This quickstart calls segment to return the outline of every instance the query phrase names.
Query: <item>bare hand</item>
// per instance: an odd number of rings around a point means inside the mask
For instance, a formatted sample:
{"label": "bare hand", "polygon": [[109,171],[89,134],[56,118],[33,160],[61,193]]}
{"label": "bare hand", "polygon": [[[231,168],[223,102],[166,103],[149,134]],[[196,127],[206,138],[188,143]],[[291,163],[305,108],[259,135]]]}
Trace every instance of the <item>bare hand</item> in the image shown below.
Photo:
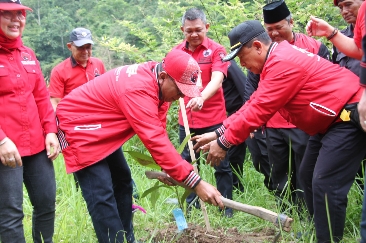
{"label": "bare hand", "polygon": [[219,206],[222,209],[224,209],[224,206],[221,200],[221,195],[220,193],[215,187],[208,183],[202,180],[201,180],[198,185],[194,188],[195,193],[197,194],[202,201],[209,203],[215,206]]}
{"label": "bare hand", "polygon": [[358,105],[358,110],[359,114],[360,124],[364,131],[366,132],[366,89],[364,89],[364,91]]}
{"label": "bare hand", "polygon": [[217,136],[215,132],[208,132],[210,133],[205,133],[201,135],[197,135],[191,138],[191,140],[196,142],[196,143],[193,148],[196,152],[198,152],[203,149],[202,146],[203,146],[216,139],[217,139]]}
{"label": "bare hand", "polygon": [[48,133],[46,136],[45,142],[48,159],[49,157],[51,160],[55,160],[57,157],[60,151],[60,147],[59,142],[55,133]]}
{"label": "bare hand", "polygon": [[204,101],[202,97],[195,97],[190,100],[186,106],[186,108],[190,108],[193,111],[200,111],[202,109]]}
{"label": "bare hand", "polygon": [[209,149],[209,153],[206,160],[206,163],[211,165],[212,166],[218,166],[222,160],[224,160],[225,157],[227,152],[225,151],[218,145],[217,140],[215,140],[211,142],[204,147],[202,148],[205,150]]}
{"label": "bare hand", "polygon": [[319,18],[317,18],[313,16],[311,16],[309,21],[307,24],[306,29],[307,33],[310,37],[313,36],[317,36],[322,37],[322,36],[326,37],[331,35],[334,29],[334,28],[325,21]]}
{"label": "bare hand", "polygon": [[165,175],[167,176],[159,176],[157,179],[161,182],[169,186],[176,186],[176,184],[172,178],[167,174]]}
{"label": "bare hand", "polygon": [[16,146],[13,142],[13,141],[8,138],[4,138],[8,140],[5,143],[0,146],[0,157],[1,161],[4,166],[8,166],[14,168],[17,166],[15,165],[22,166],[22,162],[21,157],[18,151]]}

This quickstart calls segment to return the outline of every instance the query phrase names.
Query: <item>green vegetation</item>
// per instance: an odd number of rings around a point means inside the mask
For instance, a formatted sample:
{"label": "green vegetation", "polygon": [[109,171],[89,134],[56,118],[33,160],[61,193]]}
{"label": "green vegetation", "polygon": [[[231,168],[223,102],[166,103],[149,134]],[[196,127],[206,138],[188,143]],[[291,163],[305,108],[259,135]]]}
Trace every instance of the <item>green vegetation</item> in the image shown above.
{"label": "green vegetation", "polygon": [[[54,163],[56,172],[57,188],[57,196],[56,219],[54,242],[63,242],[67,243],[82,242],[90,243],[97,242],[88,212],[80,191],[76,190],[73,176],[66,174],[62,156],[60,156]],[[152,233],[163,228],[168,222],[174,222],[172,211],[177,205],[165,203],[166,199],[176,197],[174,190],[160,188],[156,203],[150,196],[139,200],[135,203],[142,206],[147,210],[147,215],[137,211],[134,217],[135,234],[138,239],[144,239],[150,242]],[[245,162],[245,171],[241,178],[245,185],[245,192],[241,193],[235,190],[234,196],[234,200],[250,205],[263,207],[279,213],[276,203],[272,194],[267,191],[263,184],[264,177],[255,170],[251,162],[249,152]],[[258,232],[264,229],[275,228],[272,224],[256,217],[242,212],[235,212],[233,218],[229,219],[221,216],[217,208],[207,204],[207,209],[211,227],[214,229],[219,227],[228,228],[237,227],[239,231],[243,233],[250,232]],[[359,225],[362,202],[362,194],[360,189],[356,184],[352,187],[349,197],[349,204],[347,214],[344,242],[351,243],[356,243],[359,236]],[[293,207],[293,213],[285,212],[294,219],[292,233],[283,232],[281,242],[295,242],[297,231],[307,235],[300,242],[310,243],[315,241],[314,233],[312,224],[300,218]],[[131,170],[140,195],[145,191],[153,186],[157,181],[150,180],[145,177],[144,171],[150,169],[139,165],[131,158],[126,154],[128,161],[130,161]],[[26,238],[27,242],[31,242],[31,206],[26,194],[24,203],[25,217],[24,221]],[[192,216],[186,221],[205,227],[203,216],[201,211],[197,210],[192,210]],[[201,171],[201,176],[210,183],[215,184],[215,180],[212,168],[204,165]],[[138,139],[135,137],[123,146],[125,150],[132,150],[136,143],[139,143]],[[180,195],[183,195],[185,189],[179,188]],[[171,243],[168,239],[165,243]]]}
{"label": "green vegetation", "polygon": [[[92,30],[95,43],[93,55],[102,59],[105,63],[107,69],[126,64],[151,60],[160,60],[171,48],[183,39],[180,29],[180,19],[185,9],[195,6],[205,9],[211,27],[208,36],[228,48],[229,44],[226,36],[230,29],[241,22],[250,19],[262,20],[261,8],[266,1],[211,0],[164,1],[158,0],[23,0],[23,4],[32,7],[34,13],[28,13],[26,27],[23,39],[26,45],[34,49],[41,63],[45,76],[48,80],[51,69],[70,54],[66,47],[70,32],[73,28],[82,26]],[[56,171],[57,187],[57,206],[54,242],[96,242],[93,227],[80,191],[76,190],[73,177],[66,174],[62,157],[61,155],[54,163]],[[151,233],[173,220],[171,211],[177,206],[164,203],[167,198],[175,197],[175,191],[162,188],[155,204],[148,196],[136,202],[147,210],[148,214],[136,213],[134,222],[137,239],[145,238],[149,243]],[[247,204],[263,207],[273,211],[278,212],[274,196],[263,186],[263,176],[254,170],[249,152],[245,164],[245,174],[240,176],[245,185],[245,193],[234,192],[234,200]],[[295,31],[303,32],[306,24],[311,14],[325,19],[335,26],[342,28],[346,25],[331,1],[286,0],[295,20]],[[274,228],[271,224],[248,214],[237,211],[232,219],[223,218],[215,207],[207,206],[211,227],[238,228],[240,232],[257,232],[265,228]],[[344,242],[356,243],[359,236],[359,225],[362,202],[362,190],[354,184],[349,195],[349,199]],[[292,234],[283,233],[282,242],[296,241],[296,233],[301,232],[305,237],[302,242],[316,242],[312,225],[297,214],[294,208],[291,215],[294,219]],[[141,194],[156,183],[147,179],[144,175],[145,168],[139,165],[126,155],[130,164],[134,179]],[[172,142],[178,147],[177,105],[173,104],[169,112],[167,129]],[[26,194],[24,203],[25,215],[24,223],[27,242],[31,242],[31,205]],[[134,137],[124,145],[124,150],[146,152],[138,138]],[[215,184],[212,168],[204,165],[200,173],[206,181]],[[204,220],[199,211],[194,210],[189,222],[204,225]],[[330,43],[322,40],[330,48]]]}
{"label": "green vegetation", "polygon": [[[152,60],[160,60],[171,48],[182,40],[183,36],[180,29],[182,15],[186,9],[195,6],[205,10],[208,21],[211,25],[208,36],[228,48],[229,44],[227,34],[234,26],[245,20],[254,19],[262,20],[262,7],[266,1],[262,0],[241,1],[237,0],[188,0],[184,1],[142,0],[67,0],[60,1],[54,0],[23,0],[23,4],[31,7],[34,12],[28,12],[26,26],[23,39],[26,45],[34,49],[41,63],[45,77],[48,79],[51,69],[62,60],[69,56],[69,52],[65,46],[68,41],[71,30],[76,27],[85,27],[91,29],[96,44],[94,48],[94,56],[101,58],[105,63],[107,70],[121,65]],[[337,8],[333,6],[331,1],[287,0],[286,2],[292,12],[295,22],[294,31],[303,32],[310,15],[318,16],[327,20],[332,24],[340,28],[346,25],[341,17]],[[330,49],[330,43],[323,39]]]}

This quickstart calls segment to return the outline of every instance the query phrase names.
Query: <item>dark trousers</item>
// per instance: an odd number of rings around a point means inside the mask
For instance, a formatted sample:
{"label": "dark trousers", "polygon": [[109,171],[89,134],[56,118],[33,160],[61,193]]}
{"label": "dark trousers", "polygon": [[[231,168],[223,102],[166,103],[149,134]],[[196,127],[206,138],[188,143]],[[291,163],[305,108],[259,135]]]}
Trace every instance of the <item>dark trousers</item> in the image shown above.
{"label": "dark trousers", "polygon": [[22,221],[24,216],[22,207],[23,199],[23,181],[28,193],[30,201],[33,207],[32,220],[32,234],[33,242],[38,243],[51,243],[54,232],[55,211],[56,189],[55,175],[54,171],[53,162],[47,158],[46,150],[34,155],[22,157],[23,166],[14,168],[7,167],[0,163],[0,242],[5,243],[25,243],[23,227]]}
{"label": "dark trousers", "polygon": [[112,242],[119,243],[123,243],[125,236],[128,243],[132,243],[135,241],[132,222],[132,195],[133,187],[130,169],[124,157],[121,149],[119,149],[106,158],[90,166],[75,172],[77,179],[88,208],[99,243],[107,243]]}
{"label": "dark trousers", "polygon": [[269,159],[271,168],[271,173],[273,184],[273,188],[275,191],[275,195],[280,199],[284,198],[286,194],[286,189],[289,185],[290,193],[289,201],[293,203],[302,202],[304,199],[303,190],[301,186],[297,175],[305,152],[309,137],[306,133],[296,128],[266,128],[267,135],[266,139]]}
{"label": "dark trousers", "polygon": [[254,138],[249,138],[244,142],[246,143],[251,154],[253,164],[256,170],[264,175],[264,184],[271,192],[273,189],[273,183],[271,177],[271,171],[268,156],[268,154],[266,142],[266,133],[260,129],[254,132]]}
{"label": "dark trousers", "polygon": [[[331,228],[334,242],[339,242],[343,236],[345,221],[347,202],[347,195],[354,180],[357,172],[360,166],[360,162],[364,157],[366,152],[365,148],[366,144],[366,134],[350,122],[343,122],[332,125],[324,135],[318,135],[310,137],[303,160],[300,167],[300,180],[304,189],[305,199],[309,212],[314,218],[317,239],[319,243],[326,243],[331,242],[331,234],[328,228]],[[327,215],[327,210],[329,210],[330,222],[328,222]]]}
{"label": "dark trousers", "polygon": [[240,181],[240,177],[242,177],[244,173],[243,167],[246,154],[246,145],[244,142],[240,144],[229,148],[227,157],[228,156],[230,164],[232,169],[233,187],[241,191],[244,191],[244,186],[241,180]]}
{"label": "dark trousers", "polygon": [[[225,158],[219,165],[214,167],[215,171],[215,175],[217,188],[220,193],[221,193],[224,198],[232,199],[233,181],[232,176],[232,172],[228,158],[227,154]],[[211,132],[215,130],[221,126],[221,124],[205,128],[197,129],[190,129],[190,132],[196,135],[205,134],[203,133]],[[191,157],[187,146],[186,145],[181,155],[183,159],[187,160],[187,161],[191,162]],[[180,142],[181,144],[186,136],[184,126],[179,126],[179,132]],[[185,199],[189,205],[197,195],[192,193]],[[195,153],[196,159],[198,159],[200,155],[199,153]]]}

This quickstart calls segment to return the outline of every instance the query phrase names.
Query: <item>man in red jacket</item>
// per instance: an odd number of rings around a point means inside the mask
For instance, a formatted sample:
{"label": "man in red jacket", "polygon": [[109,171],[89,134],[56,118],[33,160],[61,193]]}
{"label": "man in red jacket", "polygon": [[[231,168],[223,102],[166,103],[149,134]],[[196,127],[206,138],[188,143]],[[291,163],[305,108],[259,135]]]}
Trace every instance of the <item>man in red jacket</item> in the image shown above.
{"label": "man in red jacket", "polygon": [[132,176],[127,163],[120,161],[111,162],[104,159],[112,153],[136,133],[151,154],[155,161],[174,179],[185,184],[194,190],[203,201],[218,205],[223,208],[219,193],[216,188],[205,182],[194,172],[191,164],[182,159],[169,140],[165,127],[166,117],[170,102],[185,96],[194,97],[201,95],[196,84],[200,77],[200,69],[196,61],[188,54],[182,51],[174,50],[169,53],[161,63],[153,62],[124,66],[111,70],[74,90],[59,103],[56,113],[59,121],[59,137],[68,173],[75,173],[87,204],[99,242],[119,241],[123,242],[123,227],[117,208],[128,203],[130,209],[132,205],[132,190],[127,191],[114,184],[114,178],[124,176]]}
{"label": "man in red jacket", "polygon": [[[261,74],[259,86],[251,98],[240,110],[224,121],[223,126],[213,133],[197,136],[197,148],[210,140],[215,140],[201,148],[209,151],[207,162],[214,165],[218,164],[232,145],[240,143],[246,139],[251,131],[264,124],[278,111],[285,119],[310,135],[314,135],[309,141],[300,169],[300,181],[303,185],[306,203],[310,213],[314,218],[317,240],[322,243],[330,242],[331,238],[336,242],[342,241],[348,193],[359,167],[359,162],[365,155],[366,135],[361,128],[356,115],[357,106],[363,91],[358,82],[358,77],[348,70],[340,67],[314,54],[290,44],[286,41],[279,43],[273,43],[259,21],[247,21],[233,28],[229,34],[232,53],[223,59],[227,61],[239,56],[241,65],[254,73]],[[326,216],[329,209],[330,222]],[[345,79],[348,83],[344,85]]]}
{"label": "man in red jacket", "polygon": [[[298,209],[302,209],[304,205],[304,199],[303,190],[299,182],[298,175],[301,162],[310,136],[286,120],[277,112],[265,125],[265,129],[258,129],[260,132],[265,134],[270,168],[270,174],[273,185],[272,186],[282,212],[291,204],[281,201],[285,198],[294,205],[298,205]],[[291,44],[329,60],[329,52],[326,46],[321,42],[301,33],[295,33],[293,30],[294,19],[284,0],[280,1],[275,1],[264,6],[263,9],[264,25],[266,30],[272,41],[279,43],[283,41],[287,41]],[[248,82],[258,84],[261,75],[248,72]],[[288,191],[292,192],[290,194],[286,193]]]}

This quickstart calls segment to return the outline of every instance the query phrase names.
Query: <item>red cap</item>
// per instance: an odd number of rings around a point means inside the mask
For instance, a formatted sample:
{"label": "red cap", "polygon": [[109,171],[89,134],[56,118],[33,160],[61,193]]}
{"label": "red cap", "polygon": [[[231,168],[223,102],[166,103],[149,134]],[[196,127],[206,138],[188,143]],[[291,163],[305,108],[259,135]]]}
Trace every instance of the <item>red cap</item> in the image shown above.
{"label": "red cap", "polygon": [[334,0],[334,5],[337,6],[338,6],[338,0]]}
{"label": "red cap", "polygon": [[167,74],[174,79],[177,85],[180,90],[185,96],[192,97],[200,97],[201,95],[198,84],[202,83],[201,82],[201,72],[198,64],[192,57],[192,56],[185,52],[180,50],[172,50],[165,57],[162,62],[163,67]]}
{"label": "red cap", "polygon": [[20,0],[0,0],[0,10],[7,10],[11,11],[16,10],[28,10],[32,11],[32,9],[26,6],[22,5]]}

